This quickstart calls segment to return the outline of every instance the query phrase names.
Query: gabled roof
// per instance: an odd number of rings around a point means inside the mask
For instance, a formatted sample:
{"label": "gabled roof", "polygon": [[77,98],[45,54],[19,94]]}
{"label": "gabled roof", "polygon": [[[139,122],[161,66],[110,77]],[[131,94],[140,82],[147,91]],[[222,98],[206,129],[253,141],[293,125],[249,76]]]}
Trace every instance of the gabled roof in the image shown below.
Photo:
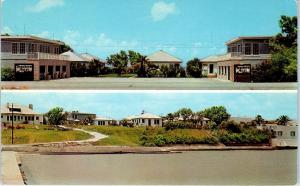
{"label": "gabled roof", "polygon": [[231,58],[230,52],[229,54],[227,53],[228,54],[215,55],[209,56],[200,60],[200,62],[216,62],[228,60]]}
{"label": "gabled roof", "polygon": [[[13,103],[14,113],[16,114],[33,115],[41,115],[41,114],[36,112],[29,108],[29,106],[26,106],[15,103]],[[7,104],[5,105],[1,105],[1,114],[9,114],[13,113],[8,109],[12,108],[12,104]],[[21,111],[18,111],[14,109],[21,109]]]}
{"label": "gabled roof", "polygon": [[80,62],[88,62],[88,60],[82,57],[78,54],[69,50],[69,51],[63,53],[60,55],[65,55],[69,56],[69,61]]}
{"label": "gabled roof", "polygon": [[166,52],[162,50],[158,51],[148,56],[147,55],[147,59],[151,62],[171,62],[175,63],[174,62],[180,63],[183,62],[179,59]]}
{"label": "gabled roof", "polygon": [[80,56],[88,61],[90,61],[90,62],[94,60],[97,60],[104,63],[107,61],[105,60],[100,58],[94,55],[87,53],[84,53],[80,54]]}
{"label": "gabled roof", "polygon": [[44,42],[55,44],[62,45],[66,44],[65,43],[61,41],[56,40],[52,40],[48,39],[35,36],[29,35],[25,35],[21,36],[17,35],[18,36],[1,36],[1,40],[14,40],[18,39],[23,40],[34,40]]}
{"label": "gabled roof", "polygon": [[226,42],[226,45],[228,45],[241,40],[248,39],[270,39],[274,37],[270,36],[240,36],[242,37],[237,37],[230,40]]}

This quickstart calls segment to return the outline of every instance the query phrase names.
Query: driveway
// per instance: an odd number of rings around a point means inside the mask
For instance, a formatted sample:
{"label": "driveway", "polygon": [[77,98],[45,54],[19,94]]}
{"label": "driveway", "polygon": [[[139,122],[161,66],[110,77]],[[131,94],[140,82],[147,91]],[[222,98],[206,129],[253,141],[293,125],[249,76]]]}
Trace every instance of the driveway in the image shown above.
{"label": "driveway", "polygon": [[16,81],[8,82],[10,81],[1,82],[2,89],[46,89],[73,90],[71,89],[82,90],[151,90],[297,90],[297,83],[239,83],[223,80],[212,78],[102,78],[84,77],[79,78],[72,78],[55,80],[33,81],[23,81],[25,82]]}

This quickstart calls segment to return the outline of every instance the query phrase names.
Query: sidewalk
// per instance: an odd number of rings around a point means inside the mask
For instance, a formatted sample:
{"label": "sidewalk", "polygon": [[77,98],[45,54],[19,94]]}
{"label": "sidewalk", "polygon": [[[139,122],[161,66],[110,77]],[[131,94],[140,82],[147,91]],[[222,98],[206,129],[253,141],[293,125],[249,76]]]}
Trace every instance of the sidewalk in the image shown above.
{"label": "sidewalk", "polygon": [[2,151],[2,177],[1,184],[6,185],[24,185],[24,184],[21,173],[19,169],[18,164],[16,157],[16,152],[8,151]]}

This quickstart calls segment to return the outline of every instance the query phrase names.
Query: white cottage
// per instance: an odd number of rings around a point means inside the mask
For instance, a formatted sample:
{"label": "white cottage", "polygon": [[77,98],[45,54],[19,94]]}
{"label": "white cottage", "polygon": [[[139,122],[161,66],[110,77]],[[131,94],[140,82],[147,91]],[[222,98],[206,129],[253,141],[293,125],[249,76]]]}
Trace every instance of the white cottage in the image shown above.
{"label": "white cottage", "polygon": [[159,116],[153,114],[147,113],[143,113],[137,116],[130,116],[124,119],[126,120],[133,123],[136,126],[162,126],[162,118]]}
{"label": "white cottage", "polygon": [[113,125],[117,124],[117,121],[112,118],[105,117],[99,116],[98,116],[93,120],[93,124],[96,125],[103,125],[107,126],[109,125]]}

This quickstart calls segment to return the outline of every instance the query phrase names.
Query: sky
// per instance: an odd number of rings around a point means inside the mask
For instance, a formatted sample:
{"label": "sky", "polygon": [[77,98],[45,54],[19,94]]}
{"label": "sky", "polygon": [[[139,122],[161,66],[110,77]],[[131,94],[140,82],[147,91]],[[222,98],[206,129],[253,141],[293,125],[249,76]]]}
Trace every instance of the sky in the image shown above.
{"label": "sky", "polygon": [[157,93],[157,91],[137,92],[92,91],[72,91],[68,92],[64,91],[58,92],[54,91],[52,92],[46,91],[42,92],[32,91],[27,92],[25,91],[2,91],[1,96],[1,100],[2,104],[12,102],[24,105],[33,104],[34,110],[41,113],[45,113],[51,109],[57,106],[63,107],[67,111],[75,111],[95,113],[99,116],[112,117],[117,119],[121,119],[128,116],[140,114],[143,111],[159,115],[165,115],[168,113],[176,111],[181,108],[186,107],[190,108],[196,112],[212,106],[225,106],[231,115],[237,117],[254,117],[259,114],[266,119],[275,119],[282,115],[287,115],[293,119],[297,118],[297,92],[276,92],[264,93],[216,92],[161,92]]}
{"label": "sky", "polygon": [[211,55],[226,53],[225,42],[237,36],[247,36],[274,35],[280,31],[278,23],[281,15],[296,16],[296,0],[228,0],[224,1],[219,0],[108,0],[19,0],[2,0],[2,33],[6,33],[19,35],[28,34],[53,39],[61,40],[67,43],[79,53],[87,52],[105,59],[110,55],[121,50],[134,50],[148,55],[158,50],[164,50],[171,53],[185,62],[195,57],[202,58]]}

